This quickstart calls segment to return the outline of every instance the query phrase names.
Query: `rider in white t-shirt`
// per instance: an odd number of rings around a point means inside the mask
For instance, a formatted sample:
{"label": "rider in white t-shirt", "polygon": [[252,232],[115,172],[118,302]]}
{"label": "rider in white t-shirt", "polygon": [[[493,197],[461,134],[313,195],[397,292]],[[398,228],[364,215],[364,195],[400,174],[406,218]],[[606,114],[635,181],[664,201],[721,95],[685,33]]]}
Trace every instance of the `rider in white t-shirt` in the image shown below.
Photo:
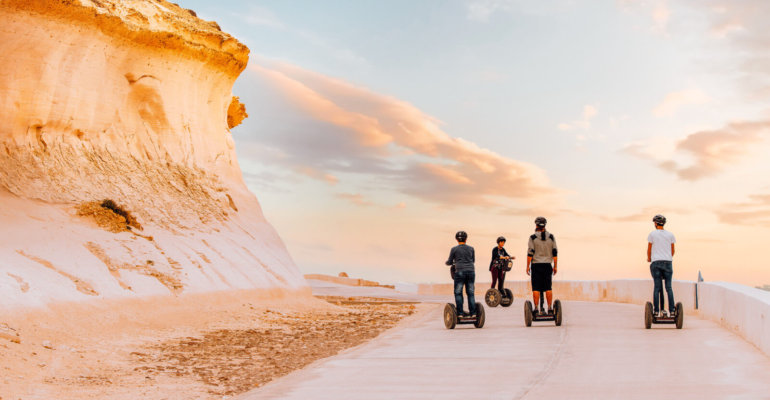
{"label": "rider in white t-shirt", "polygon": [[661,311],[660,297],[662,289],[662,281],[665,281],[665,287],[667,294],[669,312],[672,316],[675,311],[673,291],[671,282],[673,273],[672,261],[675,250],[675,236],[670,232],[663,229],[667,219],[662,215],[658,214],[653,219],[656,229],[648,235],[647,261],[651,262],[650,269],[654,282],[653,302],[654,306],[654,313],[658,316],[665,314],[665,310]]}

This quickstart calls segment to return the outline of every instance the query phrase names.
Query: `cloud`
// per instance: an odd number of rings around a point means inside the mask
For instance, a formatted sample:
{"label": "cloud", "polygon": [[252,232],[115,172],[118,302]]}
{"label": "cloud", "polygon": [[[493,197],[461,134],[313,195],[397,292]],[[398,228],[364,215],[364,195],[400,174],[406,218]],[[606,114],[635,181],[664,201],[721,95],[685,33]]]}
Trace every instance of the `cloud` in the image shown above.
{"label": "cloud", "polygon": [[598,114],[598,110],[595,106],[591,105],[584,105],[581,117],[578,119],[568,123],[561,123],[556,126],[560,130],[566,131],[578,129],[582,130],[586,130],[590,129],[591,125],[591,120]]}
{"label": "cloud", "polygon": [[671,10],[667,0],[655,0],[651,1],[633,0],[618,0],[617,3],[622,10],[629,12],[637,11],[649,15],[649,16],[653,24],[649,27],[650,31],[661,34],[667,34],[668,25],[671,19]]}
{"label": "cloud", "polygon": [[247,12],[234,14],[237,17],[251,25],[258,26],[264,26],[279,29],[284,29],[285,27],[284,23],[270,10],[263,7],[253,5],[249,7]]}
{"label": "cloud", "polygon": [[313,167],[314,175],[346,173],[366,174],[378,184],[424,200],[445,205],[499,205],[503,201],[530,201],[536,198],[552,197],[560,192],[551,186],[543,170],[531,164],[507,158],[464,139],[451,137],[440,128],[441,122],[408,103],[358,86],[289,64],[255,57],[248,68],[263,80],[273,92],[264,95],[283,99],[297,121],[305,121],[298,138],[282,137],[272,144],[280,147],[280,153],[290,155],[281,162]]}
{"label": "cloud", "polygon": [[652,18],[654,22],[654,30],[665,33],[670,17],[671,13],[669,9],[668,5],[666,1],[659,1],[653,6],[652,13]]}
{"label": "cloud", "polygon": [[670,116],[674,114],[681,108],[685,106],[704,104],[710,102],[711,98],[699,89],[685,89],[685,90],[670,92],[664,98],[653,110],[653,116],[660,117]]}
{"label": "cloud", "polygon": [[714,211],[721,222],[726,224],[735,225],[757,226],[770,227],[770,194],[755,194],[749,196],[748,201],[744,202],[724,204]]}
{"label": "cloud", "polygon": [[491,15],[499,11],[511,11],[514,2],[510,0],[473,0],[468,2],[467,7],[467,18],[472,21],[481,22],[487,22]]}
{"label": "cloud", "polygon": [[338,193],[335,197],[347,200],[356,205],[361,206],[369,206],[373,204],[373,203],[365,199],[364,196],[358,193],[353,194],[351,193]]}
{"label": "cloud", "polygon": [[[628,144],[622,151],[630,155],[655,162],[659,168],[677,175],[680,179],[693,181],[716,175],[732,165],[740,162],[742,158],[748,154],[754,145],[765,140],[766,135],[770,128],[770,120],[750,122],[735,122],[715,130],[704,130],[690,134],[676,144],[673,159],[659,158],[652,147],[639,143]],[[684,165],[678,160],[684,157],[689,157],[693,161],[688,165]]]}

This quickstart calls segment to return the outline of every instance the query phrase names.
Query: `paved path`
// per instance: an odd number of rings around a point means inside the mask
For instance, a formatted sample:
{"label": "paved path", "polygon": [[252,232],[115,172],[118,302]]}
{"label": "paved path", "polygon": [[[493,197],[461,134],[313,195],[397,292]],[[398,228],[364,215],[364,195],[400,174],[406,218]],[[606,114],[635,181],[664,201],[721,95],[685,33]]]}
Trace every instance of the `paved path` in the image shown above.
{"label": "paved path", "polygon": [[677,330],[669,325],[659,325],[650,330],[643,329],[643,310],[641,306],[611,303],[564,302],[564,326],[556,327],[551,323],[536,323],[530,328],[524,327],[522,299],[517,299],[511,308],[487,308],[487,321],[484,329],[475,329],[470,325],[463,325],[451,331],[443,327],[441,306],[418,315],[403,325],[385,333],[371,342],[316,363],[244,395],[244,399],[528,399],[770,399],[770,359],[749,343],[714,323],[694,317],[686,318],[684,330]]}

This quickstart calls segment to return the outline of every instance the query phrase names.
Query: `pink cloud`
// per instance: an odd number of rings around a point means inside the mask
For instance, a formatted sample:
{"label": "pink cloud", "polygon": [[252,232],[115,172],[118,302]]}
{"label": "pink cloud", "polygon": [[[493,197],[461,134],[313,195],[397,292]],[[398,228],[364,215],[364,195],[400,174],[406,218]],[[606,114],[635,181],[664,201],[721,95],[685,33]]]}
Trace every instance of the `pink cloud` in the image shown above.
{"label": "pink cloud", "polygon": [[[719,129],[701,131],[690,134],[676,144],[673,159],[660,159],[655,157],[655,152],[648,149],[644,144],[636,143],[627,145],[622,151],[630,155],[655,162],[658,167],[668,172],[676,174],[680,179],[693,181],[716,175],[733,165],[740,162],[750,151],[754,145],[764,141],[767,133],[770,129],[770,121],[758,121],[754,122],[739,122],[731,123]],[[684,164],[678,160],[685,155],[693,160],[690,164]]]}
{"label": "pink cloud", "polygon": [[[552,187],[543,171],[532,164],[510,159],[461,138],[452,137],[442,130],[440,121],[404,101],[291,65],[257,58],[258,65],[250,65],[250,69],[262,77],[300,113],[328,126],[332,126],[346,138],[343,146],[336,146],[333,158],[353,164],[347,171],[363,170],[370,173],[383,175],[383,182],[396,185],[399,191],[430,201],[447,204],[477,204],[492,205],[499,204],[505,198],[527,201],[535,197],[552,196],[560,191]],[[375,164],[388,163],[388,167],[376,169],[371,166]],[[292,148],[282,148],[282,152],[291,152]]]}
{"label": "pink cloud", "polygon": [[661,102],[653,110],[653,116],[660,117],[669,116],[675,114],[680,108],[691,105],[698,105],[708,103],[712,99],[702,91],[698,89],[684,89],[686,90],[675,91],[668,93]]}
{"label": "pink cloud", "polygon": [[369,206],[373,204],[373,203],[365,199],[364,196],[358,193],[352,194],[354,193],[337,193],[336,197],[347,200],[356,205],[363,206]]}
{"label": "pink cloud", "polygon": [[722,223],[734,225],[741,225],[770,227],[770,194],[755,194],[749,196],[748,201],[721,205],[715,212]]}

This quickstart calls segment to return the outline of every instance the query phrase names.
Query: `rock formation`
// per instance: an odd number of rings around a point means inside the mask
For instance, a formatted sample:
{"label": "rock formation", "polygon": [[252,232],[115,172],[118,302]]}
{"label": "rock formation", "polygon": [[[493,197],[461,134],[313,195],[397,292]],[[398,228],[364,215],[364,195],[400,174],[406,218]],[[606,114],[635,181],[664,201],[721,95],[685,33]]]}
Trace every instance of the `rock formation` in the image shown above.
{"label": "rock formation", "polygon": [[265,219],[255,196],[245,188],[229,129],[246,117],[245,107],[231,94],[233,83],[247,64],[249,49],[214,24],[197,18],[194,12],[162,0],[1,0],[0,11],[0,205],[0,307],[43,304],[51,301],[255,288],[303,288],[306,284],[276,232]]}

